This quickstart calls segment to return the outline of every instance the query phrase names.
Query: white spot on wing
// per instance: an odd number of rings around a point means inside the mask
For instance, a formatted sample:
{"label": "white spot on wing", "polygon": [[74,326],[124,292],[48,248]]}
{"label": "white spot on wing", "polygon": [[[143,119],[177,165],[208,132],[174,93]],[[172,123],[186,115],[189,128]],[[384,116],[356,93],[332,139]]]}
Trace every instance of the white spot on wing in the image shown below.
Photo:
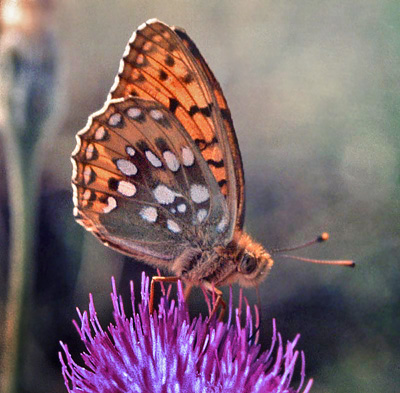
{"label": "white spot on wing", "polygon": [[130,146],[127,146],[126,149],[127,154],[132,157],[136,154],[134,153],[136,153],[134,148]]}
{"label": "white spot on wing", "polygon": [[176,196],[180,196],[180,194],[178,194],[170,189],[166,186],[161,184],[156,187],[153,191],[153,193],[158,203],[163,204],[170,204],[174,202]]}
{"label": "white spot on wing", "polygon": [[136,194],[136,186],[133,184],[129,182],[125,181],[119,181],[117,191],[123,195],[129,197],[131,197]]}
{"label": "white spot on wing", "polygon": [[108,121],[108,124],[111,126],[115,126],[119,125],[122,120],[122,117],[120,113],[113,113],[115,114],[111,115]]}
{"label": "white spot on wing", "polygon": [[89,184],[92,178],[92,171],[91,167],[87,166],[86,166],[83,172],[83,177],[85,184]]}
{"label": "white spot on wing", "polygon": [[157,211],[158,210],[154,207],[144,207],[139,213],[142,218],[146,221],[153,223],[156,222],[158,216]]}
{"label": "white spot on wing", "polygon": [[97,140],[103,140],[106,136],[106,131],[103,126],[100,126],[96,131],[94,137]]}
{"label": "white spot on wing", "polygon": [[197,213],[197,219],[199,223],[203,222],[205,218],[206,218],[208,213],[207,210],[203,209],[200,209]]}
{"label": "white spot on wing", "polygon": [[128,109],[127,112],[128,117],[135,119],[139,118],[142,114],[142,110],[140,108],[134,107],[132,107]]}
{"label": "white spot on wing", "polygon": [[89,144],[86,149],[85,153],[86,157],[87,160],[91,160],[93,158],[95,150],[95,148],[93,144]]}
{"label": "white spot on wing", "polygon": [[163,114],[160,110],[156,109],[151,109],[149,113],[152,118],[157,121],[158,121],[162,119],[164,115]]}
{"label": "white spot on wing", "polygon": [[107,199],[107,205],[108,206],[104,207],[103,212],[107,214],[108,213],[109,213],[117,207],[117,202],[115,198],[110,196]]}
{"label": "white spot on wing", "polygon": [[181,229],[179,225],[174,221],[170,219],[168,219],[167,222],[167,226],[169,230],[175,233],[177,233],[181,232]]}
{"label": "white spot on wing", "polygon": [[91,196],[92,192],[91,190],[87,189],[86,189],[82,195],[82,198],[85,200],[89,200]]}
{"label": "white spot on wing", "polygon": [[162,163],[154,153],[149,150],[148,149],[145,153],[145,154],[147,158],[154,167],[158,167],[157,168],[162,166]]}
{"label": "white spot on wing", "polygon": [[178,212],[183,213],[185,213],[187,208],[187,207],[183,202],[181,205],[180,203],[177,207]]}
{"label": "white spot on wing", "polygon": [[209,198],[209,193],[207,187],[200,185],[195,184],[191,186],[190,191],[190,195],[192,200],[196,203],[201,203],[207,201]]}
{"label": "white spot on wing", "polygon": [[190,167],[194,162],[194,155],[190,148],[186,147],[183,147],[182,150],[182,155],[183,165]]}
{"label": "white spot on wing", "polygon": [[137,167],[131,162],[125,159],[118,159],[116,162],[116,164],[118,168],[124,175],[128,176],[135,175],[137,172]]}
{"label": "white spot on wing", "polygon": [[226,228],[228,224],[228,220],[226,215],[224,215],[224,216],[219,223],[216,228],[217,232],[222,233]]}
{"label": "white spot on wing", "polygon": [[163,154],[163,156],[166,162],[169,169],[174,172],[178,171],[180,165],[178,160],[176,156],[170,151],[165,151]]}

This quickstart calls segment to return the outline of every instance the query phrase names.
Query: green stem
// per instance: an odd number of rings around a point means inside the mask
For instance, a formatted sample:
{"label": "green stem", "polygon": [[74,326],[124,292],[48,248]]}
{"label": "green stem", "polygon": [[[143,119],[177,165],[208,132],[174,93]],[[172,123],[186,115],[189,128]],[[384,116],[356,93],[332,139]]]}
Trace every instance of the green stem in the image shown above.
{"label": "green stem", "polygon": [[24,349],[27,336],[27,329],[26,322],[30,320],[29,316],[32,287],[32,282],[34,275],[35,245],[34,247],[38,210],[38,170],[34,152],[24,150],[15,138],[9,134],[6,138],[6,156],[10,210],[11,214],[10,221],[10,263],[8,297],[6,305],[6,315],[2,374],[2,393],[16,393],[21,391]]}

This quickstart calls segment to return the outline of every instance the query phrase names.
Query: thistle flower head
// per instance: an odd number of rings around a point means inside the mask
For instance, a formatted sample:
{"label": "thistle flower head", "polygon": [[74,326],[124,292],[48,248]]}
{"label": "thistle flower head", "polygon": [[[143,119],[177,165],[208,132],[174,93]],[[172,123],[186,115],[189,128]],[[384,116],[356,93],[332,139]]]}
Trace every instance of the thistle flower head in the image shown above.
{"label": "thistle flower head", "polygon": [[[119,392],[192,393],[208,392],[240,393],[244,392],[289,393],[300,392],[304,381],[304,356],[301,352],[302,361],[301,380],[300,387],[296,389],[289,387],[299,353],[295,348],[299,335],[284,348],[280,334],[276,332],[275,321],[270,351],[260,353],[249,304],[246,305],[245,326],[241,326],[241,312],[240,308],[234,310],[230,303],[228,323],[218,322],[216,318],[204,319],[200,316],[191,321],[185,304],[181,282],[178,283],[178,301],[169,300],[167,294],[162,297],[157,311],[151,316],[148,311],[149,293],[149,278],[143,274],[141,292],[141,303],[135,307],[134,291],[131,283],[131,296],[133,311],[133,317],[127,317],[121,297],[117,295],[114,279],[112,282],[113,290],[111,296],[113,302],[115,323],[110,325],[106,331],[101,327],[97,316],[92,297],[90,295],[89,312],[79,313],[80,327],[76,324],[79,334],[86,347],[86,352],[82,354],[84,366],[80,366],[72,359],[66,344],[61,343],[65,357],[60,353],[63,376],[69,393],[115,393]],[[311,379],[302,392],[309,393],[312,383]]]}

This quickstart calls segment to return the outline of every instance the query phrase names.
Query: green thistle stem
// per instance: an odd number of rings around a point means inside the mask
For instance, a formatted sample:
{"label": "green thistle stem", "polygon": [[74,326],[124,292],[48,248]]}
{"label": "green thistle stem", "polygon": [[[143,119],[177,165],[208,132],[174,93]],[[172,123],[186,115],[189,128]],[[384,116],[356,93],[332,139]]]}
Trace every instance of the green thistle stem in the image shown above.
{"label": "green thistle stem", "polygon": [[2,371],[2,391],[9,393],[17,392],[21,389],[23,357],[27,332],[27,323],[30,319],[29,316],[32,280],[35,275],[35,238],[38,210],[38,183],[37,179],[39,172],[35,163],[34,152],[29,152],[21,147],[16,139],[9,136],[5,144],[8,179],[8,185],[11,217],[10,218],[10,262],[8,296],[6,308],[6,314]]}

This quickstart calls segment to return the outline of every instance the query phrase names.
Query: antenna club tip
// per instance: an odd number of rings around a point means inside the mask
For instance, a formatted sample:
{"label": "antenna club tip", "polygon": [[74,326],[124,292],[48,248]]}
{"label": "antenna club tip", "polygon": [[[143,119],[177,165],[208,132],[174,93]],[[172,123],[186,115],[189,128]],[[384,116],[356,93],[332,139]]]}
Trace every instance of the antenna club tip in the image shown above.
{"label": "antenna club tip", "polygon": [[356,263],[352,261],[351,265],[350,263],[349,266],[349,267],[354,268],[356,267]]}
{"label": "antenna club tip", "polygon": [[318,242],[323,242],[328,240],[329,238],[329,233],[325,232],[323,232],[317,239]]}

